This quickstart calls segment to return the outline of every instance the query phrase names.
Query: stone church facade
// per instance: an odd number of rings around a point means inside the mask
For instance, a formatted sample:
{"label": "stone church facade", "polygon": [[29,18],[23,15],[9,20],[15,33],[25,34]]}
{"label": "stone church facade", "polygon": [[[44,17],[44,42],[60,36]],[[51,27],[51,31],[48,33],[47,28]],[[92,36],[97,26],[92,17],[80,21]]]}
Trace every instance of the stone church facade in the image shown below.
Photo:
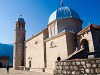
{"label": "stone church facade", "polygon": [[14,61],[13,65],[14,69],[19,69],[19,66],[23,66],[31,68],[29,69],[31,70],[35,70],[42,71],[42,70],[46,72],[46,71],[49,72],[53,71],[55,68],[55,60],[56,62],[58,57],[60,57],[62,61],[63,60],[79,59],[94,58],[100,57],[100,26],[92,24],[90,24],[86,27],[83,29],[82,30],[82,25],[83,21],[80,18],[76,11],[65,6],[62,6],[56,10],[50,15],[48,23],[48,26],[43,30],[37,34],[31,37],[27,40],[25,40],[25,22],[23,18],[18,18],[16,22],[15,38],[14,49],[14,55],[13,59]]}

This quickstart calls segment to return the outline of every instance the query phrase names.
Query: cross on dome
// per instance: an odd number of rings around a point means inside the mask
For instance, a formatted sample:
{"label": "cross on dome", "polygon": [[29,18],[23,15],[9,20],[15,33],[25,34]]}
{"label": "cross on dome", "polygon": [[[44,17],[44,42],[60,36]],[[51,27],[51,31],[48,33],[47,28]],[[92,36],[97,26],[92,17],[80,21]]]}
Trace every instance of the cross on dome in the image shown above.
{"label": "cross on dome", "polygon": [[61,6],[63,6],[63,0],[61,0],[60,3]]}

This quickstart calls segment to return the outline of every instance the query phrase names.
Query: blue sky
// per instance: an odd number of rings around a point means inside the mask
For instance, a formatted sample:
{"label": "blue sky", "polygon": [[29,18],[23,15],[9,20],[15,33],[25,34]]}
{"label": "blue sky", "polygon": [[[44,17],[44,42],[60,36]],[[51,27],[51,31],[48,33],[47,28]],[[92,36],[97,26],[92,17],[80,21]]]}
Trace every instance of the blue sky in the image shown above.
{"label": "blue sky", "polygon": [[[47,27],[48,19],[51,13],[56,10],[56,9],[60,7],[60,0],[0,0],[0,43],[6,43],[6,44],[8,43],[13,44],[14,42],[14,35],[15,25],[16,19],[20,17],[19,15],[22,14],[24,19],[25,19],[26,23],[26,39],[30,38],[31,36],[36,34],[42,30]],[[100,0],[64,0],[63,2],[65,6],[69,6],[68,7],[75,10],[80,16],[83,21],[83,28],[89,24],[89,22],[90,22],[94,24],[99,24],[100,26]]]}

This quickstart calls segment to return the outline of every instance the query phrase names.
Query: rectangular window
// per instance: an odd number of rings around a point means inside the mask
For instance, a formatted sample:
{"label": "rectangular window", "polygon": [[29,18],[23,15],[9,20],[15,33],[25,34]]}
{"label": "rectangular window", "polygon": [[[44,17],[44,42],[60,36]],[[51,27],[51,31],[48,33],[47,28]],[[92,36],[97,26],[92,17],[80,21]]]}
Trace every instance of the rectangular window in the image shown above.
{"label": "rectangular window", "polygon": [[55,26],[54,25],[50,27],[51,36],[55,35]]}

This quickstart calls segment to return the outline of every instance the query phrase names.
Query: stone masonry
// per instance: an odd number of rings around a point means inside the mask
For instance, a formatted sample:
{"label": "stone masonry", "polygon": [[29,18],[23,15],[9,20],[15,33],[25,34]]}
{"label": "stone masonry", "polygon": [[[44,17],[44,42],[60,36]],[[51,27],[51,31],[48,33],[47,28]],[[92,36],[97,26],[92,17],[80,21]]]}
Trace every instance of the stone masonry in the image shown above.
{"label": "stone masonry", "polygon": [[56,68],[54,72],[55,75],[100,75],[100,58],[95,58],[97,59],[78,59],[72,60],[60,61],[56,61],[56,67],[54,68]]}

